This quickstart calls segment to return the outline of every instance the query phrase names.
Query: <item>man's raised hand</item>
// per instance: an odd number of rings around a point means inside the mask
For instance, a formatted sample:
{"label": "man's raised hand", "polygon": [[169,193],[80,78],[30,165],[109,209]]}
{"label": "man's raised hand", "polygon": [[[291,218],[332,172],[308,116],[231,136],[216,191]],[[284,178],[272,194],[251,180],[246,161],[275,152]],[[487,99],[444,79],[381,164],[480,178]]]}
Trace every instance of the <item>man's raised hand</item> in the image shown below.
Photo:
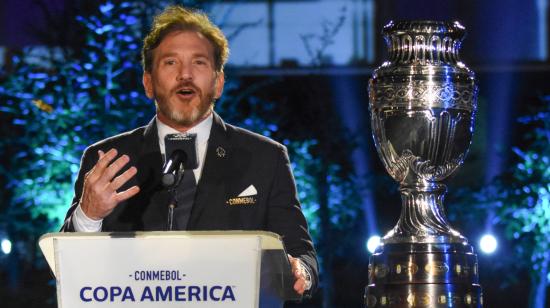
{"label": "man's raised hand", "polygon": [[140,190],[138,186],[133,186],[126,190],[121,192],[116,191],[125,184],[129,180],[137,174],[137,169],[133,166],[117,177],[114,176],[130,161],[128,155],[123,155],[114,161],[113,160],[118,154],[116,149],[110,149],[106,154],[98,150],[99,159],[95,166],[86,174],[84,181],[83,192],[80,201],[81,208],[88,217],[95,220],[100,220],[110,214],[119,203],[136,195]]}

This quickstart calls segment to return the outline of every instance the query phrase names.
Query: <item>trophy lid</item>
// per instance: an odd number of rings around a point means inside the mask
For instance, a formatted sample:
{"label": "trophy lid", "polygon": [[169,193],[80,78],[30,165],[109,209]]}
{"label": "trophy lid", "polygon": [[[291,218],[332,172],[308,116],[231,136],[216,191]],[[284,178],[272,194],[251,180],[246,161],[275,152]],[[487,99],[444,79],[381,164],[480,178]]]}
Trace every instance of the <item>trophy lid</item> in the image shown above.
{"label": "trophy lid", "polygon": [[403,34],[428,34],[447,35],[455,39],[463,40],[466,34],[466,28],[458,21],[451,21],[453,22],[445,21],[424,20],[402,21],[395,21],[391,20],[388,24],[384,26],[382,33],[384,36],[394,34],[398,35]]}
{"label": "trophy lid", "polygon": [[458,53],[466,33],[465,27],[458,21],[449,22],[426,20],[420,20],[416,21],[390,21],[382,30],[389,52],[390,63],[397,65],[444,65],[459,66],[463,65],[460,61]]}

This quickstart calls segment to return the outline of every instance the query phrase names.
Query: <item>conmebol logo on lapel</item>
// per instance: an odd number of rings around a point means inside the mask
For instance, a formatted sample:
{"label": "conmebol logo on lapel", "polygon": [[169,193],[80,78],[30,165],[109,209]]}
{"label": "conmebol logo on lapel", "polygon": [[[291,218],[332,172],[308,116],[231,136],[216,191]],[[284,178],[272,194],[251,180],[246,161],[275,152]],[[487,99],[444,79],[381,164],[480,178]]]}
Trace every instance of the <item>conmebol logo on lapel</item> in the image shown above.
{"label": "conmebol logo on lapel", "polygon": [[226,204],[231,205],[252,205],[256,204],[256,198],[254,198],[258,193],[254,185],[250,185],[236,197],[230,199],[226,201]]}

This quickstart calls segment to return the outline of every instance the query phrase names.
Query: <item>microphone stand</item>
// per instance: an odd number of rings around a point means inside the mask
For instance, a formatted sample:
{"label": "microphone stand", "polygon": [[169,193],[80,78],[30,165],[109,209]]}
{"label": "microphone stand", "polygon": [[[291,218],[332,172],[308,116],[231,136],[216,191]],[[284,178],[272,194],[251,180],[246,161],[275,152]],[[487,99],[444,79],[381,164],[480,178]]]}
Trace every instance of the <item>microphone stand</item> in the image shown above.
{"label": "microphone stand", "polygon": [[173,231],[174,211],[174,210],[177,206],[177,188],[179,185],[183,177],[183,170],[178,169],[176,172],[177,172],[177,179],[174,183],[174,184],[169,187],[169,191],[171,194],[171,200],[168,207],[168,216],[167,221],[168,227],[168,231]]}

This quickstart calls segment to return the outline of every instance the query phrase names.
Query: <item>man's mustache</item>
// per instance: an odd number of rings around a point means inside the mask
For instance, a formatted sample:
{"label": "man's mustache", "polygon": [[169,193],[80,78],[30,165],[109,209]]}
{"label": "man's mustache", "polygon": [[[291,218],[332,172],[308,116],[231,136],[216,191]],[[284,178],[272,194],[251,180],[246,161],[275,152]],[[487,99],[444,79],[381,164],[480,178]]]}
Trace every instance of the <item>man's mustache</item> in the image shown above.
{"label": "man's mustache", "polygon": [[181,83],[176,86],[173,88],[173,92],[177,93],[178,92],[184,90],[190,90],[194,92],[195,93],[200,94],[201,92],[200,88],[193,83],[191,82],[184,82],[186,83]]}

